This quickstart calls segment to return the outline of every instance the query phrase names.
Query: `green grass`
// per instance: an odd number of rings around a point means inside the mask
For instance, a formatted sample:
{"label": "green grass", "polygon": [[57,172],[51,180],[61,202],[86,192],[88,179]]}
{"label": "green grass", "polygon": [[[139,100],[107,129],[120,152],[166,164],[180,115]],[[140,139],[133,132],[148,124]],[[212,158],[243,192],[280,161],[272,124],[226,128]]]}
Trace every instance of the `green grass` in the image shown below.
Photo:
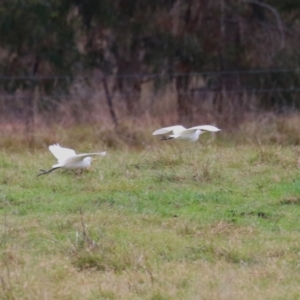
{"label": "green grass", "polygon": [[36,177],[39,169],[49,167],[56,161],[48,151],[20,153],[0,151],[0,299],[153,299],[300,299],[300,259],[300,183],[299,160],[300,148],[295,146],[226,146],[203,143],[191,144],[176,142],[159,143],[144,150],[108,150],[107,156],[94,162],[90,170],[82,172],[58,170],[44,176]]}

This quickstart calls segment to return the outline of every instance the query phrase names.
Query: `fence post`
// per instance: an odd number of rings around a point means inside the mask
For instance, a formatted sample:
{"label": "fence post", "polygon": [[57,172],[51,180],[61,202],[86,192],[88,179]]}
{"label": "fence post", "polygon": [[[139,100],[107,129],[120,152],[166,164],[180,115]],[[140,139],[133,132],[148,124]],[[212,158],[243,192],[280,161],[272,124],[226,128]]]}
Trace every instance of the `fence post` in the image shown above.
{"label": "fence post", "polygon": [[118,122],[113,105],[112,98],[109,92],[109,91],[106,79],[107,78],[103,77],[102,80],[105,93],[107,102],[109,109],[111,117],[113,122],[116,127],[118,126]]}

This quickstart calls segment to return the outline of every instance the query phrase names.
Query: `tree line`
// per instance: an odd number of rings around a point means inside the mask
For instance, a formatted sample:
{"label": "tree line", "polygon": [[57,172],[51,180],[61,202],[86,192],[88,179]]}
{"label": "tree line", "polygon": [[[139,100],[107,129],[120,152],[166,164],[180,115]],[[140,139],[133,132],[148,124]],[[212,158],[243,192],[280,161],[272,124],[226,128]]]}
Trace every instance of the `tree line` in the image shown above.
{"label": "tree line", "polygon": [[[252,87],[267,88],[281,87],[283,92],[254,100],[258,105],[267,109],[278,107],[300,107],[298,99],[289,88],[300,86],[298,71],[282,73],[267,72],[260,76],[249,76],[239,72],[235,73],[226,71],[257,69],[261,70],[288,69],[296,69],[300,60],[299,44],[300,22],[300,1],[288,0],[117,0],[4,0],[0,2],[0,68],[1,72],[0,89],[7,93],[14,93],[18,90],[31,91],[37,87],[45,94],[68,90],[75,76],[90,76],[95,70],[103,76],[103,86],[109,98],[109,93],[106,79],[108,75],[114,77],[114,89],[123,94],[123,100],[128,111],[133,114],[137,114],[142,86],[145,82],[152,81],[155,88],[159,89],[172,82],[176,88],[178,112],[180,118],[192,115],[195,91],[201,91],[197,94],[200,100],[207,91],[215,91],[214,108],[221,113],[231,98],[224,96],[229,89],[251,90]],[[68,80],[60,80],[56,82],[54,76],[68,76]],[[163,76],[149,76],[156,73]]]}

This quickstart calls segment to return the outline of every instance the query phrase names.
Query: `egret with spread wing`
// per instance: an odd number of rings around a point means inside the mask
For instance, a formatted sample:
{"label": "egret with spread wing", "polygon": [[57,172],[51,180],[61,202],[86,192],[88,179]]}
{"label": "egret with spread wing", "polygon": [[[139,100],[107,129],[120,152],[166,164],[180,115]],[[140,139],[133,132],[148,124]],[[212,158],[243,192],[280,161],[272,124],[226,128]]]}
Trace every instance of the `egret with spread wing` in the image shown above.
{"label": "egret with spread wing", "polygon": [[92,156],[105,156],[107,152],[75,154],[77,153],[73,149],[65,148],[61,147],[59,144],[55,144],[50,146],[49,145],[49,149],[52,154],[57,158],[58,162],[57,164],[53,165],[51,169],[47,170],[40,170],[41,172],[36,176],[44,175],[53,171],[60,168],[69,169],[81,169],[88,168],[90,165],[92,160],[93,160]]}
{"label": "egret with spread wing", "polygon": [[173,133],[167,136],[163,136],[162,140],[177,139],[188,140],[193,142],[197,141],[200,135],[206,132],[217,132],[221,130],[221,129],[211,125],[204,125],[192,127],[187,129],[181,125],[174,125],[176,126],[172,126],[159,129],[153,132],[153,136],[154,135],[166,134],[170,132]]}

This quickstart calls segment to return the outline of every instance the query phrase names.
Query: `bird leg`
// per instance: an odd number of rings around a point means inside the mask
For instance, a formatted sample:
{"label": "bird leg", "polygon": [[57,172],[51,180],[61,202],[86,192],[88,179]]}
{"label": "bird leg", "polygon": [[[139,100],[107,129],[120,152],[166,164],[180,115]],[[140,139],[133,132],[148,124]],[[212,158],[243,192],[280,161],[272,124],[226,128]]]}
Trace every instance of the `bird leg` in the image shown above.
{"label": "bird leg", "polygon": [[161,139],[161,141],[165,140],[169,140],[175,138],[173,137],[169,137],[171,136],[166,137],[168,136],[163,136]]}
{"label": "bird leg", "polygon": [[76,176],[82,175],[83,171],[83,169],[78,169],[75,174],[78,175]]}
{"label": "bird leg", "polygon": [[59,169],[59,167],[55,167],[57,168],[52,168],[48,170],[45,170],[41,169],[39,174],[36,176],[38,177],[42,175],[48,174],[49,173],[57,169]]}

